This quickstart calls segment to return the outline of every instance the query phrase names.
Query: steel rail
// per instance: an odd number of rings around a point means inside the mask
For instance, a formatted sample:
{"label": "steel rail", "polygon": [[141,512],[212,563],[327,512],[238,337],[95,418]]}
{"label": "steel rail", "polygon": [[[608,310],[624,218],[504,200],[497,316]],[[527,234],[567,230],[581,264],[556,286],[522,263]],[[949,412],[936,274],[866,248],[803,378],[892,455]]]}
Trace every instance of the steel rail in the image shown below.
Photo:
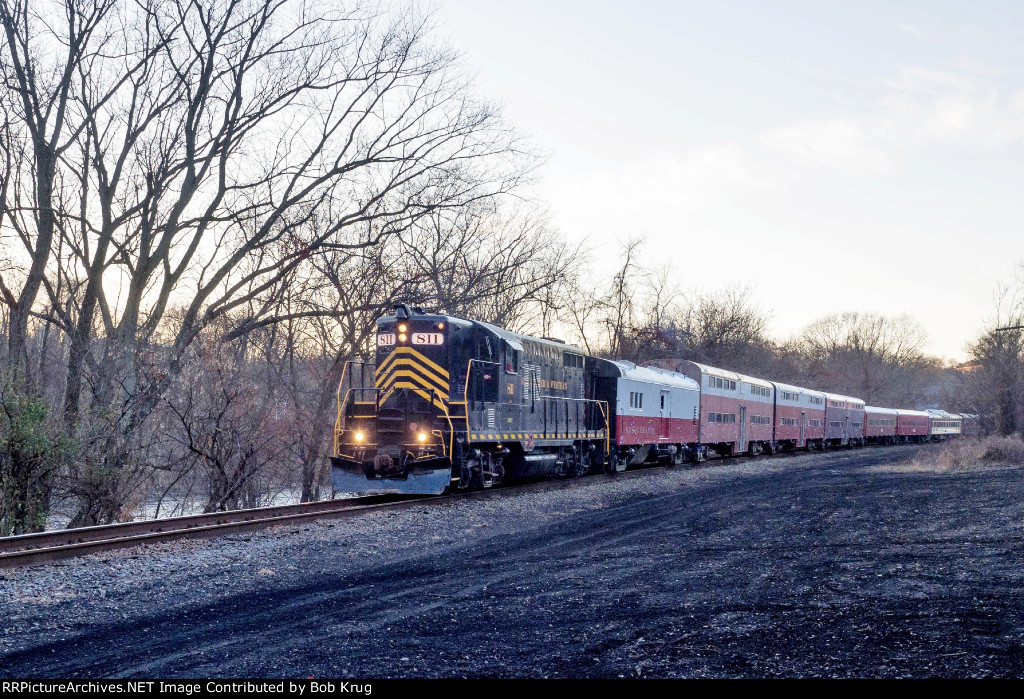
{"label": "steel rail", "polygon": [[200,538],[314,519],[353,515],[414,502],[420,502],[425,498],[388,494],[307,503],[202,514],[54,531],[0,538],[0,569],[30,565],[140,544],[189,538]]}

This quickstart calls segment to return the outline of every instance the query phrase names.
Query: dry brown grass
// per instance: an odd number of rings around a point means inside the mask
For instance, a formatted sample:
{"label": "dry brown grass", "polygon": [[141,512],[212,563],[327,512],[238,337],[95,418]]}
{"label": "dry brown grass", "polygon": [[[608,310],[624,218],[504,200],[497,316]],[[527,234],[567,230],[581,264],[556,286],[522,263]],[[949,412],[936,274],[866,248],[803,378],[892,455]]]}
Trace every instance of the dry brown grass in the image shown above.
{"label": "dry brown grass", "polygon": [[989,437],[978,440],[974,439],[958,440],[944,444],[939,451],[921,454],[917,460],[941,471],[950,471],[997,466],[1024,466],[1024,442],[1019,435],[1008,437]]}

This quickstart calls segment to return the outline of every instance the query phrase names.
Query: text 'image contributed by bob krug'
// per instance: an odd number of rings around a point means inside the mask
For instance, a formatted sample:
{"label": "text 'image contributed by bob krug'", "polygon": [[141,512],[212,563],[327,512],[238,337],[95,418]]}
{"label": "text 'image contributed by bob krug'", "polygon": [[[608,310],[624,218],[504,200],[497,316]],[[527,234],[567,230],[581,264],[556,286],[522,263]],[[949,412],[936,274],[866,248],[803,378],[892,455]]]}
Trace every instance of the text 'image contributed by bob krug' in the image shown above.
{"label": "text 'image contributed by bob krug'", "polygon": [[370,682],[334,680],[307,680],[185,680],[181,681],[159,680],[94,680],[87,681],[65,680],[16,680],[0,682],[0,693],[6,696],[52,693],[79,695],[102,695],[115,694],[160,696],[160,697],[217,695],[222,696],[247,695],[322,697],[347,695],[372,696],[374,687]]}

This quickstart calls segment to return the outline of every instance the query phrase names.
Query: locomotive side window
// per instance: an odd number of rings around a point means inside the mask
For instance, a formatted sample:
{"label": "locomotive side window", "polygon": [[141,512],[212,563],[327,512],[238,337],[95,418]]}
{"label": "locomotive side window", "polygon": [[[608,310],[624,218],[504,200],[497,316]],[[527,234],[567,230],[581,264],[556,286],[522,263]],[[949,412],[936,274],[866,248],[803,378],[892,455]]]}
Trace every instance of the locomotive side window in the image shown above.
{"label": "locomotive side window", "polygon": [[520,365],[520,352],[507,343],[504,343],[505,363],[505,369],[506,373],[518,373]]}

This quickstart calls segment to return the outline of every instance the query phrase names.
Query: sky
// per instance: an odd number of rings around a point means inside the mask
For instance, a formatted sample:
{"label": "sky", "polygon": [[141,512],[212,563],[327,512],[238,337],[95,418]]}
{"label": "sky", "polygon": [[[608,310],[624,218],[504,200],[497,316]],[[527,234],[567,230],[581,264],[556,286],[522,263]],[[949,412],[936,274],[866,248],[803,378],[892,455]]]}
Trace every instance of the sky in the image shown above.
{"label": "sky", "polygon": [[618,247],[629,237],[644,237],[647,265],[671,264],[681,288],[709,290],[735,284],[750,285],[761,308],[771,311],[773,332],[782,340],[825,314],[850,310],[913,315],[929,332],[928,352],[952,360],[964,359],[964,347],[993,316],[996,283],[1010,279],[1021,258],[1024,224],[1024,2],[842,2],[602,0],[441,0],[436,17],[439,35],[460,51],[482,94],[501,103],[508,119],[547,154],[534,189],[567,239],[588,241],[597,275],[614,269]]}

